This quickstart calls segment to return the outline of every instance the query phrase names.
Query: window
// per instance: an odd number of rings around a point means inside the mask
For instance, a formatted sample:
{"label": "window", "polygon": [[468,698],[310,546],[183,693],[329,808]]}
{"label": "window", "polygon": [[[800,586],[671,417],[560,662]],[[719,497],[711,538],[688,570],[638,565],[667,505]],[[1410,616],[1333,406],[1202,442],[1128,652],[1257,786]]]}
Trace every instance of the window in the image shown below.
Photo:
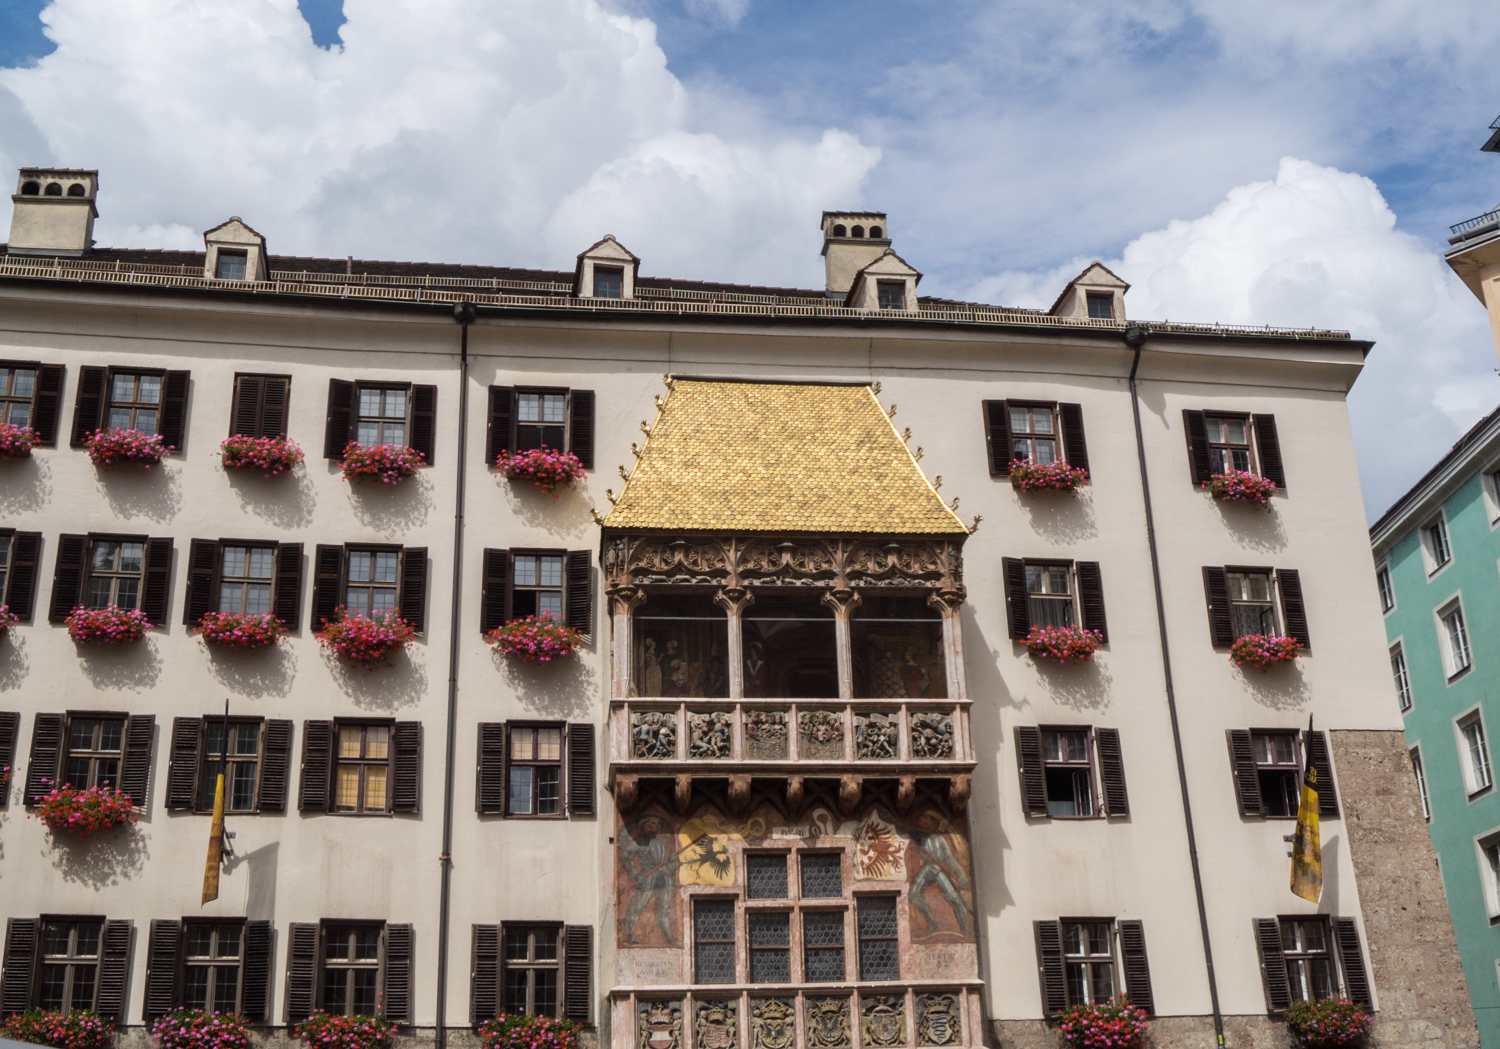
{"label": "window", "polygon": [[1012,458],[1016,460],[1030,460],[1040,463],[1050,463],[1058,461],[1058,443],[1053,406],[1028,406],[1011,403],[1008,407],[1010,419]]}
{"label": "window", "polygon": [[1477,839],[1476,843],[1479,854],[1481,880],[1483,884],[1486,909],[1492,922],[1500,917],[1500,835],[1492,834],[1487,838]]}
{"label": "window", "polygon": [[226,250],[222,248],[218,250],[215,275],[217,279],[234,280],[245,280],[247,256],[245,251]]}
{"label": "window", "polygon": [[504,1011],[508,1013],[553,1016],[558,1015],[559,957],[559,926],[512,925],[507,923],[503,928],[504,946]]}
{"label": "window", "polygon": [[1377,583],[1382,613],[1388,613],[1395,608],[1395,598],[1388,565],[1382,565],[1377,572]]}
{"label": "window", "polygon": [[1115,994],[1112,921],[1073,921],[1063,920],[1062,925],[1064,962],[1069,1005],[1100,1004],[1108,1002]]}
{"label": "window", "polygon": [[750,911],[748,916],[750,979],[754,983],[786,983],[791,981],[790,954],[790,913],[786,911]]}
{"label": "window", "polygon": [[86,598],[86,605],[91,608],[104,608],[112,605],[127,610],[135,610],[139,603],[144,565],[145,543],[140,541],[99,539],[92,542]]}
{"label": "window", "polygon": [[521,451],[545,447],[556,450],[565,449],[565,430],[568,394],[563,391],[552,392],[540,391],[535,392],[517,391],[516,448]]}
{"label": "window", "polygon": [[806,898],[837,898],[843,896],[842,877],[842,853],[823,854],[815,853],[806,853],[801,856],[801,897]]}
{"label": "window", "polygon": [[329,926],[324,930],[324,945],[322,1010],[334,1015],[376,1015],[380,974],[380,951],[381,927],[373,925]]}
{"label": "window", "polygon": [[747,859],[747,899],[786,899],[790,897],[787,873],[787,855],[782,853],[772,854],[748,854]]}
{"label": "window", "polygon": [[1337,998],[1338,987],[1335,977],[1327,923],[1323,918],[1311,919],[1281,919],[1282,948],[1292,997],[1294,1001],[1309,1001]]}
{"label": "window", "polygon": [[1450,680],[1468,669],[1472,662],[1472,657],[1462,605],[1457,602],[1439,613],[1442,629],[1442,637],[1448,674]]}
{"label": "window", "polygon": [[0,421],[19,427],[32,425],[32,409],[36,389],[37,369],[24,367],[0,366]]}
{"label": "window", "polygon": [[162,376],[158,374],[112,372],[109,402],[107,410],[107,427],[111,429],[132,429],[150,435],[157,434],[162,398]]}
{"label": "window", "polygon": [[216,924],[189,922],[184,925],[184,966],[182,1000],[182,1008],[227,1013],[240,1012],[240,980],[244,930],[242,924]]}
{"label": "window", "polygon": [[1451,559],[1451,551],[1445,519],[1440,516],[1422,529],[1423,546],[1428,558],[1429,575],[1448,563]]}
{"label": "window", "polygon": [[1071,584],[1071,566],[1067,564],[1040,564],[1026,563],[1027,597],[1031,626],[1071,627],[1074,622],[1074,605]]}
{"label": "window", "polygon": [[41,1008],[67,1012],[95,1009],[101,948],[102,921],[97,920],[79,921],[43,921],[41,970],[37,1005]]}
{"label": "window", "polygon": [[1277,633],[1274,594],[1270,573],[1227,571],[1226,578],[1228,589],[1233,637],[1237,640],[1248,635],[1273,635]]}
{"label": "window", "polygon": [[803,911],[802,918],[805,973],[804,980],[809,983],[844,981],[846,974],[844,955],[844,911]]}
{"label": "window", "polygon": [[857,908],[858,940],[860,979],[869,981],[899,979],[898,937],[895,896],[876,896],[859,898]]}
{"label": "window", "polygon": [[224,721],[210,718],[204,720],[204,737],[200,762],[199,786],[197,811],[211,812],[214,805],[217,779],[221,758],[225,761],[225,812],[251,812],[257,809],[257,786],[261,755],[262,726],[260,722],[231,721],[228,727],[228,740],[226,748]]}
{"label": "window", "polygon": [[0,533],[0,595],[6,594],[10,565],[10,556],[13,537],[13,533]]}
{"label": "window", "polygon": [[735,906],[732,899],[700,899],[695,901],[693,909],[695,982],[703,984],[733,983],[735,976],[734,938]]}
{"label": "window", "polygon": [[1085,730],[1042,730],[1043,757],[1048,815],[1054,817],[1087,817],[1095,814],[1089,732]]}
{"label": "window", "polygon": [[[803,588],[766,586],[755,589],[755,602],[745,609],[741,620],[745,668],[744,685],[746,698],[792,697],[813,699],[838,698],[836,631],[833,610],[821,602],[819,595]],[[715,651],[702,649],[686,654],[699,664],[697,670],[681,651],[669,651],[660,655],[664,696],[727,694],[727,681],[720,683],[721,658]],[[705,631],[699,638],[708,643],[713,635]]]}
{"label": "window", "polygon": [[237,373],[235,377],[229,434],[253,437],[280,437],[286,435],[291,377],[287,375]]}
{"label": "window", "polygon": [[1090,319],[1113,319],[1113,293],[1107,293],[1087,292],[1086,296],[1087,314]]}
{"label": "window", "polygon": [[1251,732],[1251,743],[1261,791],[1264,816],[1295,818],[1298,812],[1300,768],[1298,758],[1299,747],[1296,732]]}
{"label": "window", "polygon": [[563,595],[565,554],[524,554],[518,553],[513,556],[512,618],[520,618],[533,615],[548,614],[560,620],[565,616]]}
{"label": "window", "polygon": [[338,743],[333,812],[382,813],[390,811],[389,785],[391,752],[390,741],[391,729],[389,725],[339,724],[338,729]]}
{"label": "window", "polygon": [[1467,793],[1472,796],[1488,789],[1493,783],[1492,769],[1485,730],[1479,711],[1475,711],[1458,721],[1461,758],[1464,769]]}
{"label": "window", "polygon": [[374,617],[397,609],[399,569],[401,554],[398,550],[365,550],[354,548],[348,550],[345,595],[344,604],[349,612]]}
{"label": "window", "polygon": [[1244,416],[1221,416],[1205,415],[1205,423],[1207,432],[1211,473],[1220,474],[1233,470],[1248,472],[1252,470],[1252,461],[1249,436],[1249,419]]}
{"label": "window", "polygon": [[357,395],[358,417],[356,422],[355,439],[359,445],[369,447],[384,445],[407,446],[407,434],[409,395],[408,387],[382,387],[359,385]]}
{"label": "window", "polygon": [[901,310],[905,308],[905,283],[893,281],[878,281],[877,285],[878,307],[882,310]]}
{"label": "window", "polygon": [[274,547],[225,546],[222,550],[222,566],[218,610],[222,612],[248,614],[265,614],[271,611],[273,569],[276,551]]}
{"label": "window", "polygon": [[1413,702],[1409,677],[1402,644],[1399,642],[1390,648],[1389,652],[1392,672],[1400,706],[1403,712],[1408,711],[1412,708]]}
{"label": "window", "polygon": [[561,745],[562,727],[510,727],[509,786],[507,808],[508,815],[561,815]]}
{"label": "window", "polygon": [[126,718],[107,718],[76,716],[68,720],[68,746],[64,766],[64,779],[67,785],[79,790],[95,787],[118,789]]}
{"label": "window", "polygon": [[1413,771],[1417,786],[1424,819],[1430,823],[1432,816],[1429,793],[1420,748],[1414,747],[1409,751],[1412,764]]}
{"label": "window", "polygon": [[623,297],[623,269],[614,267],[602,267],[595,264],[594,271],[594,297],[619,299]]}

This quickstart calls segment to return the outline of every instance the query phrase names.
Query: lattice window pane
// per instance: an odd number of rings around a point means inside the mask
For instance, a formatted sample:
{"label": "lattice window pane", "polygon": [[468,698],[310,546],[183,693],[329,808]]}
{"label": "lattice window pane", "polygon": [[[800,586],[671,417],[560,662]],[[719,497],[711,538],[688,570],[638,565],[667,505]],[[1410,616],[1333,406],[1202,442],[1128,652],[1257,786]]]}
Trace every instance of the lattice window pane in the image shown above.
{"label": "lattice window pane", "polygon": [[858,912],[859,933],[861,937],[896,937],[897,931],[895,897],[871,897],[860,901]]}
{"label": "lattice window pane", "polygon": [[789,895],[789,889],[787,873],[787,855],[754,855],[748,856],[747,869],[748,899],[786,899]]}
{"label": "lattice window pane", "polygon": [[843,896],[841,873],[841,854],[813,854],[801,856],[801,893],[804,898],[837,898]]}
{"label": "lattice window pane", "polygon": [[765,913],[752,912],[748,917],[750,944],[751,981],[758,983],[781,983],[790,982],[790,916],[788,912]]}
{"label": "lattice window pane", "polygon": [[803,913],[804,947],[807,982],[817,982],[839,981],[845,979],[844,950],[844,914],[840,911]]}
{"label": "lattice window pane", "polygon": [[694,907],[694,927],[696,978],[698,983],[732,983],[734,979],[734,901],[699,901]]}

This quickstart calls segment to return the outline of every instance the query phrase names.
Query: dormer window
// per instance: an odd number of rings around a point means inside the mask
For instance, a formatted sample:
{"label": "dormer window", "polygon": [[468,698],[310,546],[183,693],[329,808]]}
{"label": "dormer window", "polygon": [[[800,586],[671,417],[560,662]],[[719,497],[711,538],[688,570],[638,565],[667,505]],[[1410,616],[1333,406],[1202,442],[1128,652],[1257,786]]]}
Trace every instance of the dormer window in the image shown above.
{"label": "dormer window", "polygon": [[623,270],[618,268],[596,267],[594,271],[594,296],[602,298],[623,298]]}
{"label": "dormer window", "polygon": [[878,294],[878,305],[880,310],[901,310],[905,308],[905,283],[900,281],[879,281],[877,286]]}
{"label": "dormer window", "polygon": [[1090,292],[1086,294],[1088,315],[1090,319],[1113,319],[1113,294],[1106,292]]}
{"label": "dormer window", "polygon": [[247,266],[247,253],[243,251],[235,251],[220,249],[217,257],[215,277],[219,279],[230,280],[244,280]]}

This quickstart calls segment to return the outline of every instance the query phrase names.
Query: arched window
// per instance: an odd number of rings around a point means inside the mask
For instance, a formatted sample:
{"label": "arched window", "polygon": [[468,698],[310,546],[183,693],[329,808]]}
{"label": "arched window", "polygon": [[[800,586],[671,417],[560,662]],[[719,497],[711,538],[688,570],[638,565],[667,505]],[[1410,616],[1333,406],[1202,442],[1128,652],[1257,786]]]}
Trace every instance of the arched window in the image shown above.
{"label": "arched window", "polygon": [[31,180],[24,182],[21,188],[21,195],[40,195],[41,191],[41,186],[37,181]]}
{"label": "arched window", "polygon": [[883,231],[881,226],[871,226],[869,234],[872,239],[879,239],[883,237]]}
{"label": "arched window", "polygon": [[854,238],[863,238],[865,235],[864,227],[860,225],[853,225],[851,232],[851,236]]}
{"label": "arched window", "polygon": [[844,237],[848,235],[848,231],[846,226],[842,224],[834,224],[832,231],[832,235],[836,237]]}
{"label": "arched window", "polygon": [[62,188],[59,183],[53,182],[47,185],[44,191],[44,195],[51,196],[62,196]]}
{"label": "arched window", "polygon": [[84,185],[80,183],[74,183],[68,187],[67,195],[71,197],[81,197],[85,196],[86,192]]}

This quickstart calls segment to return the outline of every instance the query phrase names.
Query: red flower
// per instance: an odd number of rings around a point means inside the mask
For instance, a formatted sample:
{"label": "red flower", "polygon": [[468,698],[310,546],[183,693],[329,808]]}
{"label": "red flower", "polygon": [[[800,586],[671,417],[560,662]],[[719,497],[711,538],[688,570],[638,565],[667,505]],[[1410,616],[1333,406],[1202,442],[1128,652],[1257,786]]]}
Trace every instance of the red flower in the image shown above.
{"label": "red flower", "polygon": [[1359,1045],[1371,1030],[1371,1017],[1361,1006],[1347,999],[1329,999],[1306,1002],[1294,1002],[1285,1013],[1288,1028],[1300,1037],[1306,1046],[1341,1047]]}
{"label": "red flower", "polygon": [[107,1049],[112,1040],[113,1024],[95,1012],[88,1010],[75,1010],[65,1013],[47,1009],[35,1009],[10,1016],[0,1028],[0,1033],[11,1039],[37,1045],[51,1046],[57,1049]]}
{"label": "red flower", "polygon": [[567,626],[550,613],[544,613],[513,620],[485,634],[487,642],[496,647],[506,659],[534,663],[546,663],[569,656],[582,645],[582,637],[579,631]]}
{"label": "red flower", "polygon": [[272,437],[252,437],[237,435],[225,439],[221,444],[220,449],[223,465],[228,469],[258,469],[264,471],[267,477],[274,476],[287,472],[304,461],[305,456],[299,445],[284,436]]}
{"label": "red flower", "polygon": [[134,804],[127,793],[110,787],[90,787],[82,790],[66,785],[53,789],[39,799],[33,817],[42,821],[55,833],[63,832],[84,837],[96,832],[136,822],[138,817]]}
{"label": "red flower", "polygon": [[1131,1004],[1122,996],[1105,1003],[1070,1006],[1059,1014],[1059,1031],[1068,1049],[1140,1049],[1144,1046],[1149,1027],[1148,1018],[1144,1010]]}
{"label": "red flower", "polygon": [[97,466],[108,468],[120,464],[138,464],[148,470],[168,456],[175,449],[165,444],[165,439],[160,434],[148,434],[132,429],[101,429],[92,432],[86,439],[85,444],[92,462]]}
{"label": "red flower", "polygon": [[560,489],[584,478],[585,472],[580,460],[571,453],[549,449],[544,447],[511,453],[502,452],[497,456],[496,465],[501,475],[511,480],[532,482],[533,486],[550,494],[555,498],[560,497]]}
{"label": "red flower", "polygon": [[125,610],[113,605],[102,608],[75,607],[65,621],[70,638],[79,644],[119,645],[140,640],[153,628],[141,610]]}
{"label": "red flower", "polygon": [[1039,463],[1033,460],[1016,459],[1010,463],[1010,477],[1013,487],[1022,492],[1048,491],[1073,492],[1088,480],[1088,471],[1063,462]]}
{"label": "red flower", "polygon": [[386,484],[397,484],[405,479],[416,475],[425,462],[424,454],[408,446],[396,445],[365,446],[351,440],[344,448],[342,478],[360,483],[368,479],[377,479]]}
{"label": "red flower", "polygon": [[19,459],[29,457],[32,449],[40,442],[40,435],[30,426],[16,426],[7,422],[0,422],[0,459]]}
{"label": "red flower", "polygon": [[382,665],[394,667],[394,662],[387,661],[390,656],[407,645],[417,633],[415,627],[391,610],[372,617],[350,612],[340,605],[333,620],[323,620],[324,627],[316,636],[319,644],[334,651],[339,656],[361,664],[368,670],[373,670]]}
{"label": "red flower", "polygon": [[1031,628],[1024,642],[1030,654],[1035,657],[1055,659],[1062,664],[1091,661],[1095,651],[1104,640],[1102,632],[1075,627],[1036,626]]}
{"label": "red flower", "polygon": [[477,1033],[484,1049],[578,1049],[578,1035],[581,1026],[573,1021],[558,1018],[520,1014],[500,1014],[479,1026]]}
{"label": "red flower", "polygon": [[1218,499],[1226,501],[1236,501],[1267,508],[1277,488],[1275,483],[1254,473],[1230,469],[1224,473],[1212,475],[1209,480],[1202,483],[1202,487]]}
{"label": "red flower", "polygon": [[195,631],[203,642],[220,647],[248,650],[274,646],[286,632],[286,625],[273,614],[247,614],[220,612],[209,612],[202,616]]}
{"label": "red flower", "polygon": [[229,1013],[217,1013],[200,1010],[180,1009],[157,1019],[151,1026],[151,1033],[157,1040],[161,1049],[252,1049],[250,1021],[245,1017]]}
{"label": "red flower", "polygon": [[1243,636],[1235,641],[1230,649],[1229,660],[1239,667],[1253,666],[1265,672],[1277,664],[1293,661],[1303,645],[1295,639],[1287,636],[1253,634]]}
{"label": "red flower", "polygon": [[293,1036],[322,1049],[387,1049],[397,1032],[397,1024],[378,1016],[334,1015],[319,1011],[295,1026],[292,1031]]}

